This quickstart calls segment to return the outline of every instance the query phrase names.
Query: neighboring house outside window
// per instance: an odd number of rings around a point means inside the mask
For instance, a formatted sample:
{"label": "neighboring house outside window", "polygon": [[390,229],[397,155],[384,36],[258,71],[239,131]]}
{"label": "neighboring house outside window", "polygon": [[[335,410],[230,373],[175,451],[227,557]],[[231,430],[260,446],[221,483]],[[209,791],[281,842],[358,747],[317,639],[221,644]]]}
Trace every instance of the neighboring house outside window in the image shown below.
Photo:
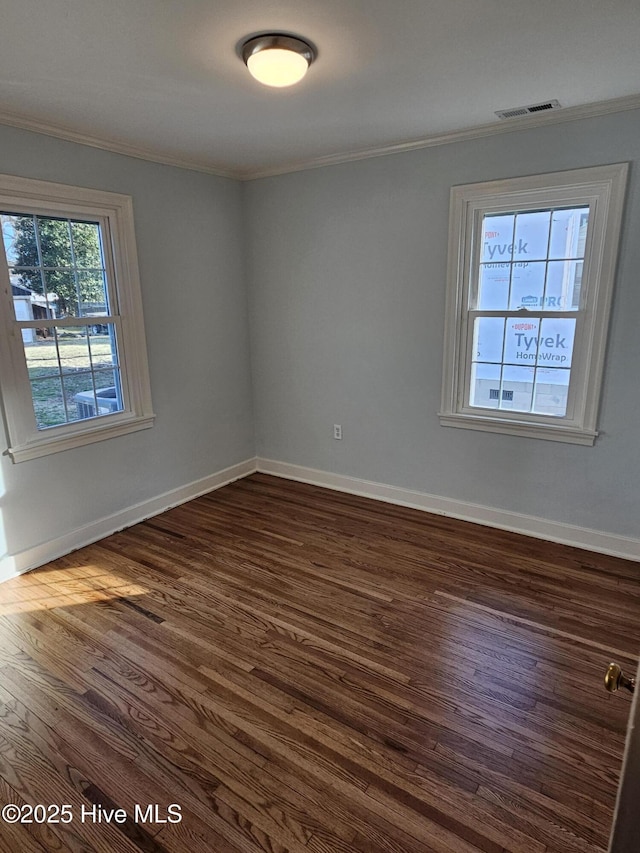
{"label": "neighboring house outside window", "polygon": [[457,187],[452,188],[443,388],[440,420],[443,425],[592,445],[597,435],[596,424],[609,313],[617,255],[627,164],[615,165]]}
{"label": "neighboring house outside window", "polygon": [[2,230],[0,257],[0,385],[12,459],[17,462],[150,427],[153,423],[131,200],[128,196],[8,176],[0,176],[0,219]]}

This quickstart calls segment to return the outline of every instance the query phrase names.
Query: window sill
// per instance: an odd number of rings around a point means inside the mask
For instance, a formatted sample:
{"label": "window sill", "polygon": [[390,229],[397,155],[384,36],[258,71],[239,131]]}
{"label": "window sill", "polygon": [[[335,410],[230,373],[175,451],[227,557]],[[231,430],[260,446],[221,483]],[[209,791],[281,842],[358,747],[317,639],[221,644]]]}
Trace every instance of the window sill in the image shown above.
{"label": "window sill", "polygon": [[101,441],[152,427],[156,415],[147,415],[119,421],[110,425],[97,424],[92,428],[63,435],[52,436],[43,435],[32,442],[11,447],[6,451],[14,463],[21,462]]}
{"label": "window sill", "polygon": [[521,436],[538,439],[577,444],[587,446],[593,446],[598,435],[597,431],[583,429],[573,426],[564,426],[560,424],[547,424],[492,418],[480,415],[476,415],[453,413],[444,414],[440,412],[439,417],[442,426]]}

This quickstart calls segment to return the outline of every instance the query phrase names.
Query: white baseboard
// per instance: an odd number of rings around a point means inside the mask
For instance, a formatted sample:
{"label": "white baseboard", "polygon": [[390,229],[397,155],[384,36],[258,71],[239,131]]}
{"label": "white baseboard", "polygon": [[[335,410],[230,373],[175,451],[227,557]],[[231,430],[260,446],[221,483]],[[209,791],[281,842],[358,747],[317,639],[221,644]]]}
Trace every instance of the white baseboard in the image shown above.
{"label": "white baseboard", "polygon": [[252,458],[133,506],[68,533],[56,539],[31,548],[17,554],[0,558],[0,583],[27,571],[94,542],[124,528],[128,527],[246,476],[256,471],[256,459]]}
{"label": "white baseboard", "polygon": [[640,562],[640,539],[623,536],[477,504],[424,493],[352,477],[263,458],[257,458],[257,470],[264,473],[404,506],[497,528],[567,545]]}
{"label": "white baseboard", "polygon": [[144,520],[258,471],[286,479],[294,480],[472,522],[640,562],[640,540],[633,538],[462,501],[264,458],[252,458],[72,531],[56,539],[16,554],[0,558],[0,583]]}

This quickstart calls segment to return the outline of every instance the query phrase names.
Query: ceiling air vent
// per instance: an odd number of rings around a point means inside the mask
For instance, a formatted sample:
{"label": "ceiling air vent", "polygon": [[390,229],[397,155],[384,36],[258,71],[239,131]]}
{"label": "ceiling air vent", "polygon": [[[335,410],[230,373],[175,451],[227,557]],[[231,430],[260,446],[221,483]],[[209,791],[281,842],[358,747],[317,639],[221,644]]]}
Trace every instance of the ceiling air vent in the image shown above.
{"label": "ceiling air vent", "polygon": [[495,114],[501,119],[507,119],[534,114],[545,111],[557,109],[561,108],[559,101],[554,99],[536,104],[496,111]]}

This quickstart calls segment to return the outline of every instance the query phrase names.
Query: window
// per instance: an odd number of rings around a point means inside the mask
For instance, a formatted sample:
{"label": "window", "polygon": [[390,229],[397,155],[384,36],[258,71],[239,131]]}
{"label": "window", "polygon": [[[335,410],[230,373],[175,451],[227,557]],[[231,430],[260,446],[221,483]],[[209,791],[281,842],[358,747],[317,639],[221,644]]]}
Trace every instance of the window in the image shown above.
{"label": "window", "polygon": [[442,401],[440,420],[443,425],[592,445],[597,437],[596,421],[627,168],[626,163],[452,188],[451,201],[449,263]]}
{"label": "window", "polygon": [[12,460],[18,462],[149,427],[153,424],[131,201],[128,196],[0,175],[0,221],[2,228],[0,259],[0,381]]}

